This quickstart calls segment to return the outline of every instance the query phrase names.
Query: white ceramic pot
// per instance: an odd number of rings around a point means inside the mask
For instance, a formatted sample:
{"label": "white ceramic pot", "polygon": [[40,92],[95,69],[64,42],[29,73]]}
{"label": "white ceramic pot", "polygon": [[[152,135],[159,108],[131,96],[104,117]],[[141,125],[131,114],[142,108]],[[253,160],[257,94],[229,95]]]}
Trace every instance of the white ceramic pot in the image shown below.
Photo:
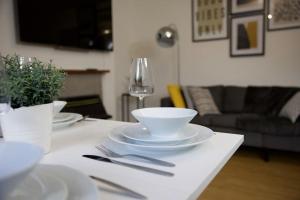
{"label": "white ceramic pot", "polygon": [[38,145],[43,149],[46,154],[50,151],[51,141],[52,124],[53,116],[53,103],[48,103],[50,104],[45,104],[27,107],[23,107],[16,109],[10,111],[4,115],[0,115],[1,127],[3,136],[6,141],[17,141],[30,143]]}
{"label": "white ceramic pot", "polygon": [[155,107],[151,108],[146,108],[134,110],[130,113],[143,125],[149,130],[151,135],[157,137],[170,137],[170,138],[178,136],[178,131],[189,123],[197,113],[197,111],[190,109],[181,108],[167,107]]}

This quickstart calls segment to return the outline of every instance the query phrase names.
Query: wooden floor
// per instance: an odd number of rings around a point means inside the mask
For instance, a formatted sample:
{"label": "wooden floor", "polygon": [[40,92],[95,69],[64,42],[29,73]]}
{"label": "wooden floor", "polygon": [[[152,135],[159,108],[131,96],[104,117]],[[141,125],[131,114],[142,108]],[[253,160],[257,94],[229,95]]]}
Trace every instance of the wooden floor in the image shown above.
{"label": "wooden floor", "polygon": [[274,151],[275,152],[270,152],[270,161],[268,162],[263,161],[258,150],[254,149],[243,148],[238,151],[215,178],[197,200],[300,200],[300,154]]}

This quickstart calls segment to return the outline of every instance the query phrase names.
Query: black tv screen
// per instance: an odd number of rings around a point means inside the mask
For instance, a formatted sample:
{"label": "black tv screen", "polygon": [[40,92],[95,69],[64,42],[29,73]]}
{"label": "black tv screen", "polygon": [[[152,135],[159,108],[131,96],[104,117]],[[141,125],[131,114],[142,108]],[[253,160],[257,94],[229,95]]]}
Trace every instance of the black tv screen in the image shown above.
{"label": "black tv screen", "polygon": [[16,0],[17,19],[19,37],[20,41],[45,44],[53,44],[62,47],[71,47],[89,49],[94,49],[108,51],[112,51],[113,47],[112,32],[112,15],[111,0]]}

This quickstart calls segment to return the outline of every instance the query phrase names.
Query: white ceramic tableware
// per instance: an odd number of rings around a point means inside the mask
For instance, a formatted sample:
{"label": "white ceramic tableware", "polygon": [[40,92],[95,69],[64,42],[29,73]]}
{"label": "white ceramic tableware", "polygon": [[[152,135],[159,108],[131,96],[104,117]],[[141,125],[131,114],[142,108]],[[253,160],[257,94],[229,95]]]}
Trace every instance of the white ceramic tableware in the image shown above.
{"label": "white ceramic tableware", "polygon": [[153,137],[150,133],[147,128],[146,128],[142,125],[138,123],[139,124],[129,125],[127,126],[123,129],[122,134],[125,137],[131,140],[138,142],[155,143],[155,144],[162,143],[182,142],[197,136],[198,132],[190,126],[189,125],[185,126],[178,132],[177,137]]}
{"label": "white ceramic tableware", "polygon": [[[27,200],[39,199],[52,200],[62,199],[71,200],[93,200],[98,199],[98,190],[96,186],[92,180],[87,176],[79,171],[69,167],[58,165],[50,165],[40,164],[30,173],[31,177],[27,177],[25,181],[32,184],[23,184],[22,187],[18,187],[9,197],[8,200],[15,200],[19,197],[18,199]],[[33,178],[39,182],[36,184]]]}
{"label": "white ceramic tableware", "polygon": [[1,160],[0,169],[0,199],[6,199],[8,194],[23,180],[43,156],[43,150],[39,146],[31,144],[18,142],[0,142],[0,162]]}
{"label": "white ceramic tableware", "polygon": [[53,122],[52,126],[54,129],[58,129],[66,127],[71,125],[82,119],[84,117],[80,114],[74,113],[69,113],[72,117],[68,120],[54,123]]}
{"label": "white ceramic tableware", "polygon": [[190,124],[189,123],[187,131],[195,131],[197,132],[197,136],[190,139],[182,142],[168,143],[152,143],[136,142],[129,140],[123,136],[123,132],[125,127],[127,126],[121,126],[114,129],[112,131],[108,136],[109,136],[110,141],[115,142],[115,143],[125,145],[129,147],[133,147],[135,149],[148,152],[158,152],[156,153],[165,152],[172,152],[189,148],[194,147],[209,140],[214,134],[214,132],[210,129],[206,127],[198,125],[194,125]]}
{"label": "white ceramic tableware", "polygon": [[154,107],[152,108],[146,108],[134,110],[131,112],[134,117],[149,130],[152,136],[157,137],[177,137],[179,130],[189,123],[197,113],[197,111],[190,109],[181,108],[167,107]]}
{"label": "white ceramic tableware", "polygon": [[57,115],[63,108],[66,104],[68,102],[64,101],[53,101],[53,116]]}
{"label": "white ceramic tableware", "polygon": [[73,119],[75,115],[73,113],[62,112],[58,113],[58,114],[54,116],[53,121],[53,123],[58,123],[68,121]]}
{"label": "white ceramic tableware", "polygon": [[1,127],[3,136],[6,141],[13,141],[30,143],[38,145],[43,148],[44,152],[47,153],[50,151],[51,143],[51,138],[53,115],[53,102],[48,104],[44,104],[26,107],[22,107],[15,109],[10,110],[9,112],[4,115],[0,115]]}
{"label": "white ceramic tableware", "polygon": [[30,175],[26,177],[24,181],[10,194],[6,200],[39,200],[37,199],[46,200],[66,200],[68,196],[68,190],[66,184],[60,179],[54,176],[49,175],[45,173],[41,174],[36,173],[39,170],[34,170]]}

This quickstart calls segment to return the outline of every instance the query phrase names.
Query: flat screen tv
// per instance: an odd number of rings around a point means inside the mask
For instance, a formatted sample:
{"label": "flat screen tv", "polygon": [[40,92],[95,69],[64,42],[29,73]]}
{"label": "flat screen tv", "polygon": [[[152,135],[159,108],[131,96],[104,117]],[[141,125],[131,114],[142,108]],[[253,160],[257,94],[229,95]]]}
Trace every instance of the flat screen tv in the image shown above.
{"label": "flat screen tv", "polygon": [[50,44],[59,47],[65,47],[102,50],[103,51],[113,51],[112,24],[112,11],[111,0],[16,0],[17,23],[19,39],[21,42],[25,42],[45,44]]}

